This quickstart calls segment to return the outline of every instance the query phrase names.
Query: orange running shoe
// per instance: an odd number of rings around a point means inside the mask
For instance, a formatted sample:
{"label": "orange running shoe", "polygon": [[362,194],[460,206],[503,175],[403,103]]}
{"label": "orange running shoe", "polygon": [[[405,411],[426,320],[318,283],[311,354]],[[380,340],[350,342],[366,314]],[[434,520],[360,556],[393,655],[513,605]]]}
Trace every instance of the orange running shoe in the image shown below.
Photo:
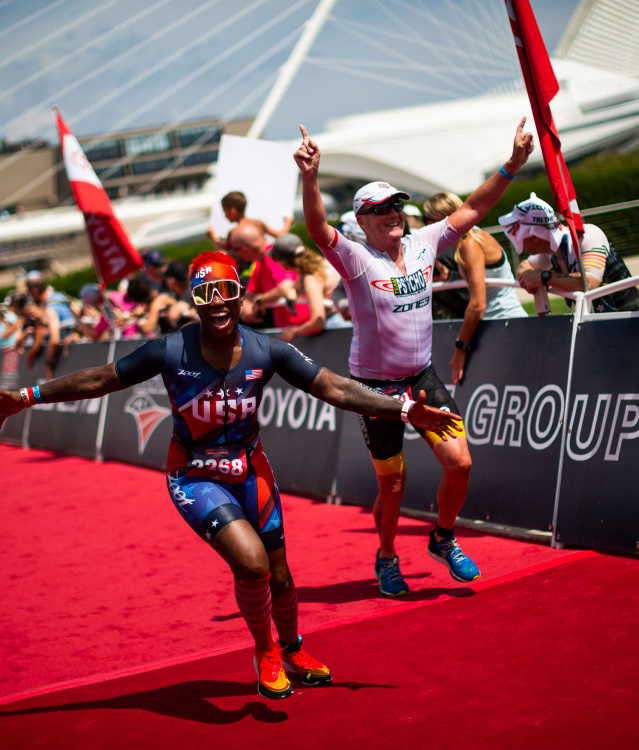
{"label": "orange running shoe", "polygon": [[298,636],[298,644],[285,644],[280,639],[282,662],[286,671],[297,673],[300,677],[304,685],[313,686],[327,684],[331,682],[332,678],[331,674],[327,666],[318,661],[308,654],[302,647],[302,637]]}
{"label": "orange running shoe", "polygon": [[269,650],[265,651],[255,650],[254,661],[254,665],[258,678],[258,693],[266,698],[277,699],[286,698],[294,692],[292,687],[284,671],[279,649],[273,644]]}

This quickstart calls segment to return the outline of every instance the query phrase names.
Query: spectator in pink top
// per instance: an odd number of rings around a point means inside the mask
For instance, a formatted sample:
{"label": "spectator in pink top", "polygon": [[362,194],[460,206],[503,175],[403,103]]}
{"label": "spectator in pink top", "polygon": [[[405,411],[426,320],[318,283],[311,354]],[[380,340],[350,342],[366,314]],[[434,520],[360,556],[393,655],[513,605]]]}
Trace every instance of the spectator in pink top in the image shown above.
{"label": "spectator in pink top", "polygon": [[100,312],[100,316],[96,324],[92,325],[81,320],[77,322],[76,327],[82,334],[92,341],[96,341],[113,336],[115,331],[119,330],[119,337],[126,338],[133,338],[139,335],[136,318],[131,315],[136,306],[134,302],[129,300],[121,292],[109,290],[105,293],[97,284],[86,284],[81,289],[79,295],[84,307],[94,308]]}
{"label": "spectator in pink top", "polygon": [[247,291],[242,305],[241,320],[248,324],[263,323],[267,310],[272,307],[273,325],[278,328],[284,328],[295,325],[300,325],[308,320],[310,316],[308,305],[296,305],[294,285],[298,274],[292,271],[285,271],[280,264],[266,254],[271,247],[257,227],[249,224],[235,228],[230,237],[230,251],[246,262],[255,262],[255,266],[247,285]]}

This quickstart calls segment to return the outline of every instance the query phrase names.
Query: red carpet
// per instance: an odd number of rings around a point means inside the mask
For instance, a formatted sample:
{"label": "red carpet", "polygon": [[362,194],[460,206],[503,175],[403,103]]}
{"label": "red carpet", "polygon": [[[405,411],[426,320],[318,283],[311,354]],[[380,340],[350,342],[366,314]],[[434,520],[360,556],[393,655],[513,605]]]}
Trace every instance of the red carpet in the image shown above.
{"label": "red carpet", "polygon": [[[1,748],[146,748],[193,747],[205,742],[301,747],[341,737],[353,747],[528,748],[635,748],[638,735],[631,708],[638,681],[636,631],[638,609],[637,560],[550,548],[458,529],[465,550],[479,562],[483,576],[472,588],[458,584],[424,553],[430,524],[408,518],[400,521],[399,549],[404,573],[414,593],[402,601],[380,599],[371,571],[376,547],[370,512],[286,497],[285,508],[289,556],[301,599],[301,626],[308,649],[328,662],[334,674],[334,685],[320,689],[301,688],[286,702],[265,701],[256,694],[246,628],[237,615],[225,567],[179,518],[168,497],[161,473],[114,464],[103,464],[0,445],[3,473],[0,486],[5,511],[0,552],[3,605],[1,609],[0,740]],[[62,689],[64,682],[83,686]]]}

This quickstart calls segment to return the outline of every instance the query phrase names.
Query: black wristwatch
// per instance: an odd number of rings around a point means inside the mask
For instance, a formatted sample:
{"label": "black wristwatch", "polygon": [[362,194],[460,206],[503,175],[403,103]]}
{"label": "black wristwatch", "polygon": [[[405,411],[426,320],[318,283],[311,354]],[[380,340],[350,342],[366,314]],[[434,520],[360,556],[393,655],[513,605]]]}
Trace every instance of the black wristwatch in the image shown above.
{"label": "black wristwatch", "polygon": [[458,338],[455,342],[455,346],[457,349],[464,350],[468,350],[469,346],[465,344],[462,340]]}
{"label": "black wristwatch", "polygon": [[550,270],[543,270],[540,275],[540,277],[542,284],[546,287],[548,287],[552,271]]}

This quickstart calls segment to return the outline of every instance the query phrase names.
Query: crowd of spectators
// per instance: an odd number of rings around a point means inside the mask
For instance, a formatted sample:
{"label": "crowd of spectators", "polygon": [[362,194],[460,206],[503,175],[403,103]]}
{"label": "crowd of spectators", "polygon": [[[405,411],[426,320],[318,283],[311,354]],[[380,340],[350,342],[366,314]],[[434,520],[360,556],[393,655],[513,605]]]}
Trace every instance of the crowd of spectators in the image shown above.
{"label": "crowd of spectators", "polygon": [[44,361],[46,378],[52,377],[57,363],[71,344],[100,341],[106,339],[146,338],[173,332],[196,318],[195,309],[190,295],[187,264],[169,259],[159,250],[154,249],[141,254],[144,264],[139,273],[119,283],[119,289],[104,289],[97,283],[84,284],[75,297],[55,290],[55,282],[36,270],[17,278],[15,289],[9,293],[0,306],[0,350],[17,349],[26,353],[26,367],[31,368],[36,361]]}
{"label": "crowd of spectators", "polygon": [[[57,363],[71,344],[113,339],[144,338],[166,335],[197,319],[189,284],[187,263],[168,258],[160,249],[149,249],[140,253],[144,264],[138,273],[120,282],[117,289],[104,289],[97,283],[86,283],[74,297],[55,289],[55,280],[35,270],[17,278],[15,287],[0,306],[0,349],[17,349],[26,354],[26,365],[30,369],[36,361],[44,361],[47,379],[52,377]],[[316,334],[325,327],[337,327],[330,322],[337,309],[329,297],[338,280],[320,255],[304,247],[297,236],[284,232],[290,228],[292,217],[284,219],[284,231],[275,231],[261,222],[244,217],[245,202],[241,193],[233,193],[223,204],[227,218],[235,224],[225,239],[221,240],[212,232],[208,233],[214,247],[233,256],[242,271],[241,279],[246,291],[241,321],[252,328],[283,328],[282,336],[290,340],[295,336]],[[295,268],[302,258],[275,259],[272,238],[281,238],[280,249],[294,245],[305,257],[304,270]]]}
{"label": "crowd of spectators", "polygon": [[[188,283],[188,266],[180,261],[169,259],[159,248],[142,251],[143,266],[135,276],[121,281],[118,290],[103,289],[97,284],[84,284],[76,298],[57,291],[53,282],[35,270],[17,279],[16,287],[0,305],[0,351],[13,348],[25,351],[27,368],[40,358],[45,363],[46,377],[51,377],[59,358],[71,342],[92,342],[113,338],[142,338],[168,334],[197,319]],[[320,253],[304,245],[299,236],[289,233],[293,217],[285,217],[282,230],[275,230],[260,221],[245,217],[246,199],[242,193],[231,192],[222,199],[222,207],[231,227],[226,238],[219,238],[211,228],[207,234],[214,248],[230,254],[239,266],[241,282],[246,291],[241,314],[242,324],[259,329],[279,329],[279,337],[286,341],[332,329],[352,325],[348,299],[341,279]],[[526,315],[511,287],[486,289],[483,279],[496,273],[494,268],[506,269],[498,274],[513,279],[504,251],[493,238],[475,227],[459,244],[439,252],[433,269],[434,281],[467,280],[469,288],[439,291],[432,297],[434,319],[464,319],[461,339],[467,348],[478,322],[483,318]],[[434,194],[421,207],[406,203],[404,209],[406,235],[451,213],[462,201],[451,193]],[[337,227],[346,238],[364,243],[364,235],[352,210],[341,216]],[[533,292],[531,262],[523,261],[516,275],[523,288]],[[532,194],[528,202],[554,219],[553,209]],[[507,295],[510,305],[506,312],[492,313],[493,296],[498,302]],[[454,362],[453,382],[462,376],[464,362]],[[561,263],[546,273],[552,285],[560,283],[550,274],[565,270]],[[460,347],[453,357],[458,359],[466,352]],[[534,231],[541,234],[547,227],[536,226]],[[508,217],[502,217],[501,222],[508,225]],[[571,266],[572,277],[579,276]],[[543,275],[535,272],[547,286]],[[637,294],[634,287],[627,294]]]}

